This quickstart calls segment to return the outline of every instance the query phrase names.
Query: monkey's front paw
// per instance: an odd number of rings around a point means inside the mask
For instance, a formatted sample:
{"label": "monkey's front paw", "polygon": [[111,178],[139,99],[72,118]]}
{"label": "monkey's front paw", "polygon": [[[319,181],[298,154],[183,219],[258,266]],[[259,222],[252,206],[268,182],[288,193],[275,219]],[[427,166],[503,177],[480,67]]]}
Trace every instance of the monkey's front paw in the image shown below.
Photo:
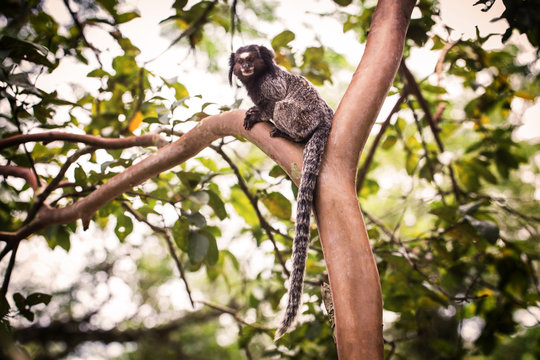
{"label": "monkey's front paw", "polygon": [[251,107],[246,113],[246,114],[243,125],[246,130],[250,130],[253,126],[256,123],[260,121],[260,112],[258,108],[254,107]]}

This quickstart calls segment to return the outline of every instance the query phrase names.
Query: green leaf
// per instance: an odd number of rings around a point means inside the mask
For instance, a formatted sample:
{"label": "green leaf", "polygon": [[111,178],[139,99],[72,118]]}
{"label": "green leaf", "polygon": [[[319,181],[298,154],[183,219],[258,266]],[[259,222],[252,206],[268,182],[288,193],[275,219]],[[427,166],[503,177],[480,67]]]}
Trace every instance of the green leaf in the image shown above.
{"label": "green leaf", "polygon": [[77,185],[84,186],[82,187],[86,186],[87,181],[86,176],[86,174],[82,167],[83,166],[78,165],[74,170],[74,175]]}
{"label": "green leaf", "polygon": [[208,231],[204,230],[200,232],[202,233],[208,238],[209,242],[209,244],[207,254],[205,258],[205,262],[209,265],[212,266],[216,264],[218,262],[219,258],[219,252],[216,239],[212,233]]}
{"label": "green leaf", "polygon": [[198,185],[201,180],[202,176],[202,174],[191,172],[184,171],[180,171],[176,173],[176,174],[182,183],[183,184],[187,187],[191,189],[193,189]]}
{"label": "green leaf", "polygon": [[130,56],[122,55],[124,56],[118,56],[113,59],[113,67],[116,72],[116,75],[129,75],[134,77],[138,76],[139,72],[139,68],[134,58]]}
{"label": "green leaf", "polygon": [[446,94],[447,92],[445,88],[438,86],[432,85],[428,83],[422,83],[421,87],[424,91],[439,95],[440,94]]}
{"label": "green leaf", "polygon": [[490,243],[493,244],[498,240],[499,236],[499,227],[493,222],[485,220],[479,220],[471,216],[467,215],[466,214],[465,218],[469,223],[470,225],[474,227],[476,231]]}
{"label": "green leaf", "polygon": [[194,231],[190,231],[188,241],[188,255],[191,263],[195,264],[199,264],[204,260],[208,253],[210,246],[210,240],[204,233]]}
{"label": "green leaf", "polygon": [[25,309],[26,305],[25,297],[20,293],[18,292],[14,294],[13,295],[13,299],[18,310],[21,311]]}
{"label": "green leaf", "polygon": [[188,250],[189,226],[188,222],[184,218],[180,217],[175,223],[172,228],[172,233],[175,242],[179,249],[185,252],[189,251]]}
{"label": "green leaf", "polygon": [[182,10],[186,5],[188,1],[186,0],[175,0],[174,4],[171,6],[177,10]]}
{"label": "green leaf", "polygon": [[190,213],[183,213],[183,214],[190,224],[191,224],[197,227],[202,228],[206,227],[207,221],[206,223],[206,218],[199,212],[194,212]]}
{"label": "green leaf", "polygon": [[175,91],[175,98],[178,100],[184,99],[188,97],[189,97],[189,93],[185,86],[182,84],[178,82],[174,82],[176,83],[172,84],[172,87]]}
{"label": "green leaf", "polygon": [[283,176],[287,176],[286,172],[278,165],[274,165],[270,171],[269,174],[269,176],[276,178]]}
{"label": "green leaf", "polygon": [[259,222],[254,210],[249,200],[243,192],[243,191],[238,188],[238,186],[234,186],[231,190],[230,201],[237,213],[245,220],[248,225],[253,226],[257,225]]}
{"label": "green leaf", "polygon": [[262,202],[272,215],[282,219],[289,220],[291,217],[291,204],[289,200],[285,196],[280,193],[276,192],[271,192],[261,199]]}
{"label": "green leaf", "polygon": [[394,135],[388,135],[385,139],[381,145],[382,149],[387,150],[394,146],[395,145],[397,141],[397,137]]}
{"label": "green leaf", "polygon": [[204,166],[208,169],[213,172],[217,172],[218,170],[218,168],[214,160],[213,160],[209,158],[201,157],[195,158]]}
{"label": "green leaf", "polygon": [[43,65],[48,67],[52,67],[55,65],[47,59],[48,49],[39,44],[6,35],[0,36],[0,49],[6,51],[8,57],[12,58],[15,62],[19,63],[24,60],[32,62],[39,65]]}
{"label": "green leaf", "polygon": [[214,191],[208,190],[206,191],[209,196],[209,200],[208,204],[214,211],[217,217],[221,220],[223,220],[228,217],[227,211],[226,210],[225,205],[222,200]]}
{"label": "green leaf", "polygon": [[115,233],[120,241],[121,243],[133,230],[133,223],[130,217],[126,215],[122,214],[123,215],[117,216],[117,220],[115,229]]}
{"label": "green leaf", "polygon": [[271,41],[271,45],[273,49],[277,51],[281,48],[287,48],[289,43],[295,39],[295,34],[289,30],[285,30],[279,34],[274,37]]}
{"label": "green leaf", "polygon": [[416,152],[408,151],[406,154],[406,161],[405,168],[407,172],[408,175],[412,175],[414,172],[418,164],[419,160],[419,156]]}
{"label": "green leaf", "polygon": [[26,299],[26,304],[30,307],[39,304],[43,304],[48,305],[52,297],[50,294],[41,293],[37,292],[39,293],[33,293],[29,295]]}
{"label": "green leaf", "polygon": [[117,2],[116,0],[96,0],[98,3],[114,17],[117,13],[115,9]]}
{"label": "green leaf", "polygon": [[70,248],[70,234],[63,225],[52,225],[45,230],[44,235],[46,238],[49,246],[52,250],[57,246],[59,246],[68,252]]}
{"label": "green leaf", "polygon": [[335,3],[341,6],[347,6],[351,4],[352,2],[352,0],[334,0]]}
{"label": "green leaf", "polygon": [[479,189],[480,185],[478,174],[475,172],[473,167],[466,161],[462,160],[459,160],[454,163],[454,168],[456,171],[457,177],[460,182],[465,188],[466,190],[471,191],[476,191]]}
{"label": "green leaf", "polygon": [[106,76],[111,77],[112,75],[106,71],[100,68],[91,71],[85,76],[90,77],[100,78]]}
{"label": "green leaf", "polygon": [[116,16],[116,20],[117,24],[120,24],[125,23],[135,18],[140,17],[140,15],[135,11],[131,12],[129,12],[121,14],[119,14]]}

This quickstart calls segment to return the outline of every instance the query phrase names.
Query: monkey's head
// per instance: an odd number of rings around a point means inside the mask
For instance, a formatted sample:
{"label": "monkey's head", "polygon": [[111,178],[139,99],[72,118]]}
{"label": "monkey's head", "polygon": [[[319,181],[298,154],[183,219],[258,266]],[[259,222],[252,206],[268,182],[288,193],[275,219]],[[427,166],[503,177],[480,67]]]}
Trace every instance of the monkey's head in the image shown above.
{"label": "monkey's head", "polygon": [[275,65],[273,61],[274,55],[271,50],[263,46],[253,45],[249,45],[240,48],[235,52],[230,55],[229,64],[229,82],[232,86],[232,77],[233,73],[240,80],[245,83],[262,75],[268,72],[273,73]]}

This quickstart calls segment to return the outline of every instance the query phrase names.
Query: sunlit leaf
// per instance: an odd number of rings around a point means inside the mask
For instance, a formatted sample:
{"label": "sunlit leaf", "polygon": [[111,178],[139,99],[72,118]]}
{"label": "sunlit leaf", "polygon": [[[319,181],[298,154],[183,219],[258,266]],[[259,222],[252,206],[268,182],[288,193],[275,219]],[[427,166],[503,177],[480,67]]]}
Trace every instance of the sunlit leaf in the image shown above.
{"label": "sunlit leaf", "polygon": [[130,12],[119,14],[116,16],[116,22],[119,24],[121,24],[129,21],[135,18],[140,17],[139,13],[135,11],[131,11],[133,12]]}
{"label": "sunlit leaf", "polygon": [[289,30],[285,30],[279,34],[274,37],[271,42],[272,48],[277,51],[278,50],[284,47],[288,47],[288,44],[295,39],[295,34]]}
{"label": "sunlit leaf", "polygon": [[235,185],[231,190],[231,195],[230,197],[231,203],[238,214],[244,218],[248,225],[253,226],[258,225],[258,219],[249,200],[243,192]]}
{"label": "sunlit leaf", "polygon": [[280,193],[276,192],[272,192],[261,198],[261,201],[270,212],[270,213],[279,218],[288,220],[291,216],[292,211],[290,202],[285,196]]}

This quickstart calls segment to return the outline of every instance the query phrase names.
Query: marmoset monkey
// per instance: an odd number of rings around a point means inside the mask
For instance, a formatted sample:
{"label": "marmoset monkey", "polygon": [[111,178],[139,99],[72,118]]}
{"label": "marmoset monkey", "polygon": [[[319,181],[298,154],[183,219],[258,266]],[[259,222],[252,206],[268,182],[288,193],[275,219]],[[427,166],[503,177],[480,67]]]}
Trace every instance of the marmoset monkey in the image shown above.
{"label": "marmoset monkey", "polygon": [[242,82],[255,105],[247,111],[244,123],[245,129],[249,130],[258,122],[271,120],[275,126],[269,134],[274,137],[282,137],[295,142],[305,143],[301,180],[297,198],[297,215],[292,257],[293,263],[287,308],[280,327],[276,332],[275,339],[281,337],[289,328],[296,316],[300,307],[309,239],[310,217],[317,178],[322,157],[330,130],[334,112],[320,96],[315,88],[304,78],[281,69],[273,60],[274,54],[266,47],[255,45],[248,45],[240,48],[230,56],[229,82],[232,86],[232,74]]}

